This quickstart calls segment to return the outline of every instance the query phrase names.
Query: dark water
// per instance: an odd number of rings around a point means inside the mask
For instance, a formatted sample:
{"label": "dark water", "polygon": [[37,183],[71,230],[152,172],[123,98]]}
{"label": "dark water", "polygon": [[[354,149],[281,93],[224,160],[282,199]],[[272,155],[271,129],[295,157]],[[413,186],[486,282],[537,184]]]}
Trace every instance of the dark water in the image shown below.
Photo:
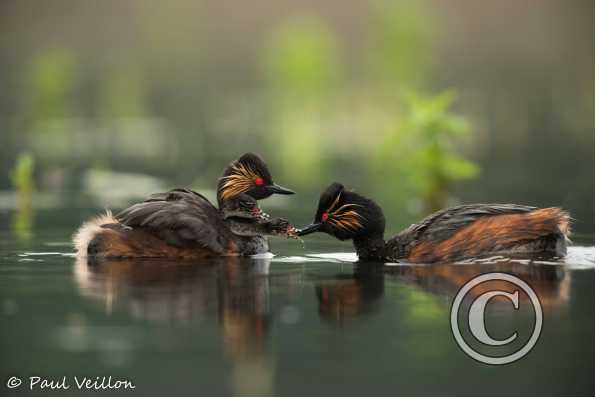
{"label": "dark water", "polygon": [[[75,226],[59,224],[39,228],[29,240],[4,228],[0,235],[0,395],[24,395],[139,394],[145,396],[182,395],[206,396],[409,395],[552,395],[593,395],[595,356],[593,304],[595,300],[595,248],[574,247],[565,263],[510,262],[499,258],[473,263],[424,266],[393,265],[380,268],[368,264],[354,265],[350,247],[323,237],[309,237],[304,246],[298,241],[272,240],[275,257],[244,259],[226,258],[206,263],[120,261],[92,263],[74,258],[68,239]],[[494,270],[516,274],[530,285],[540,298],[544,315],[542,335],[534,349],[522,360],[506,366],[490,366],[473,361],[458,348],[450,331],[450,305],[460,286],[476,275]],[[511,315],[511,303],[494,300],[486,312],[486,327],[500,340],[518,328],[520,339],[528,337],[521,329],[532,322],[526,299],[521,299],[520,310]],[[137,389],[95,392],[77,390],[73,377],[110,377],[132,381]],[[66,375],[69,390],[28,391],[31,375],[60,380]],[[8,390],[5,383],[14,375],[25,381],[18,389]]]}

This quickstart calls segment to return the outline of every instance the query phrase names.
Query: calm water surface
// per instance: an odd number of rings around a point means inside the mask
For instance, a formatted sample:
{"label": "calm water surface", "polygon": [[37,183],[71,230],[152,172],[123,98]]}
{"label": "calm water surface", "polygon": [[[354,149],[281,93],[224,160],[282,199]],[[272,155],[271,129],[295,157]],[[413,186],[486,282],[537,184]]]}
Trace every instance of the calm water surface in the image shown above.
{"label": "calm water surface", "polygon": [[[69,239],[75,225],[48,224],[29,239],[8,230],[4,216],[0,239],[0,395],[77,395],[94,393],[76,391],[72,376],[109,376],[134,382],[135,391],[94,392],[104,396],[114,394],[218,396],[395,395],[552,395],[593,395],[595,362],[594,321],[595,283],[595,250],[586,239],[572,249],[566,263],[512,262],[497,258],[473,263],[424,266],[354,264],[350,246],[323,237],[309,238],[304,245],[296,241],[272,240],[274,257],[244,259],[224,258],[205,263],[126,261],[91,263],[73,257]],[[470,359],[456,345],[449,329],[450,304],[459,287],[474,276],[494,269],[516,274],[532,286],[542,302],[545,320],[541,338],[531,353],[520,361],[504,367],[487,366]],[[532,312],[520,310],[511,317],[511,303],[495,300],[486,312],[486,327],[501,340],[518,329],[521,341],[523,325],[530,323]],[[59,379],[66,375],[71,389],[30,392],[26,384],[30,376]],[[26,380],[17,391],[4,387],[11,375]],[[521,309],[526,308],[526,299],[521,298]]]}

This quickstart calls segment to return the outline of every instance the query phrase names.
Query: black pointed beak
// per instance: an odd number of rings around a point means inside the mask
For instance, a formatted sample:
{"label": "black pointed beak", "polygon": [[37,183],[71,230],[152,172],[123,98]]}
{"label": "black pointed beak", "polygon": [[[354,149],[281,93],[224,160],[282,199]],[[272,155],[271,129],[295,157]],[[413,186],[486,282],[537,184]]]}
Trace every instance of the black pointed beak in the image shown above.
{"label": "black pointed beak", "polygon": [[267,186],[267,188],[271,194],[277,194],[290,195],[295,194],[295,192],[289,189],[283,187],[276,184],[272,184],[272,185]]}
{"label": "black pointed beak", "polygon": [[323,223],[314,223],[307,226],[302,229],[299,229],[297,233],[298,236],[302,236],[313,233],[319,230],[322,224]]}

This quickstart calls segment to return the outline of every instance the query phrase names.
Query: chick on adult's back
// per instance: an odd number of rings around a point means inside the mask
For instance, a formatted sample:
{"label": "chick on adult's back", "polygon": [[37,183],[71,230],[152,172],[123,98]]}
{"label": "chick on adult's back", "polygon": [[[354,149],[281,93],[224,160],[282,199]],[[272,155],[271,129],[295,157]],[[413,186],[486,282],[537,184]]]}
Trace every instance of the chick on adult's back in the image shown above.
{"label": "chick on adult's back", "polygon": [[171,257],[194,258],[213,255],[249,255],[269,251],[265,235],[291,235],[294,229],[284,219],[264,217],[256,202],[273,194],[292,194],[293,192],[274,184],[265,162],[256,155],[248,153],[231,163],[226,169],[218,188],[219,210],[203,196],[189,189],[175,189],[168,192],[154,194],[143,202],[131,206],[115,216],[108,213],[83,224],[75,236],[74,241],[78,254],[108,257]]}

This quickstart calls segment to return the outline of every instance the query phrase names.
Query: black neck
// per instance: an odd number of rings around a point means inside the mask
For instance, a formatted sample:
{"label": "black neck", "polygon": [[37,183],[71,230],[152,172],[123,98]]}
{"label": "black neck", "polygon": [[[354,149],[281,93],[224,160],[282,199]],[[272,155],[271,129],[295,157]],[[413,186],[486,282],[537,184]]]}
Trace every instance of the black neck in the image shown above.
{"label": "black neck", "polygon": [[385,252],[386,248],[386,244],[382,236],[367,236],[365,237],[358,237],[353,240],[356,252],[360,260],[382,261],[386,258]]}

